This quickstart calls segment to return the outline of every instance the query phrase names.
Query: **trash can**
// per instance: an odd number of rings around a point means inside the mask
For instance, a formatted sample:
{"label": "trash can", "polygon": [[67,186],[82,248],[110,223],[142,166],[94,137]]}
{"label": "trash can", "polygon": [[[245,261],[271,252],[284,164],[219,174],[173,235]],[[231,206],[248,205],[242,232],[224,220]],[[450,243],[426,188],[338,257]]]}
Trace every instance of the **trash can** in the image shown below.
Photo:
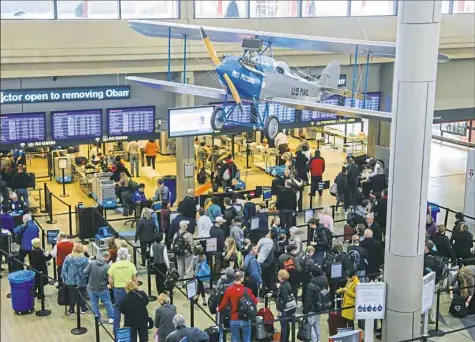
{"label": "trash can", "polygon": [[177,183],[177,181],[176,176],[172,175],[167,175],[162,177],[163,183],[166,187],[167,186],[170,192],[170,204],[172,207],[176,199]]}
{"label": "trash can", "polygon": [[437,223],[437,218],[439,211],[440,213],[440,208],[436,205],[432,203],[428,202],[428,215],[432,215],[430,216],[432,217],[434,222]]}
{"label": "trash can", "polygon": [[9,274],[8,278],[10,285],[11,299],[12,307],[15,312],[19,314],[26,313],[30,313],[34,310],[35,294],[35,272],[28,270],[21,270]]}

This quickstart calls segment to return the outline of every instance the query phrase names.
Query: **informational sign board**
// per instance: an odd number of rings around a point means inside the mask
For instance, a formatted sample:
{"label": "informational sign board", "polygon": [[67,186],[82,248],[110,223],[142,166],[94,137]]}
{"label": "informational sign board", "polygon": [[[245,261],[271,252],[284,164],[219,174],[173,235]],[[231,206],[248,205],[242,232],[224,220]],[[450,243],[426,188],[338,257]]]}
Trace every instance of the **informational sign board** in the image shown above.
{"label": "informational sign board", "polygon": [[385,317],[386,283],[361,283],[356,286],[356,290],[355,311],[357,320],[374,319],[384,319]]}
{"label": "informational sign board", "polygon": [[211,237],[206,239],[206,252],[209,253],[217,252],[217,238],[213,237]]}
{"label": "informational sign board", "polygon": [[129,327],[125,327],[123,328],[119,328],[115,330],[115,341],[118,342],[131,342],[132,340],[131,328]]}
{"label": "informational sign board", "polygon": [[67,169],[68,165],[68,158],[66,157],[62,157],[58,158],[58,168],[61,169]]}
{"label": "informational sign board", "polygon": [[314,210],[312,209],[308,209],[304,211],[304,222],[307,223],[311,220],[310,219],[314,217]]}
{"label": "informational sign board", "polygon": [[186,290],[187,298],[190,299],[194,299],[197,294],[197,281],[195,280],[191,280],[186,283]]}
{"label": "informational sign board", "polygon": [[58,237],[60,231],[58,230],[47,230],[47,244],[50,245],[56,245],[57,241],[57,237]]}
{"label": "informational sign board", "polygon": [[426,313],[427,312],[432,308],[433,304],[434,295],[435,287],[435,282],[436,276],[435,272],[431,272],[423,277],[422,301],[422,313]]}
{"label": "informational sign board", "polygon": [[194,176],[194,163],[184,163],[184,177],[186,178],[190,178]]}
{"label": "informational sign board", "polygon": [[331,270],[330,271],[331,275],[331,279],[340,278],[344,277],[343,276],[343,267],[341,262],[333,262],[331,266]]}

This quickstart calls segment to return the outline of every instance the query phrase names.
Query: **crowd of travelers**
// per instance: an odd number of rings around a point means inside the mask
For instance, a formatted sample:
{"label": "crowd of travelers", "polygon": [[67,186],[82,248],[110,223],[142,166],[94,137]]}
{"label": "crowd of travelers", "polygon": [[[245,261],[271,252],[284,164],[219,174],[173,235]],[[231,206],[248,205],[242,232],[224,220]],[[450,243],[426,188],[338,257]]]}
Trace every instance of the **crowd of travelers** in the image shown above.
{"label": "crowd of travelers", "polygon": [[[153,200],[148,200],[144,194],[145,184],[140,184],[132,191],[128,171],[116,163],[119,173],[112,176],[117,183],[117,195],[124,205],[124,214],[129,214],[129,205],[139,206],[140,214],[137,218],[135,241],[140,243],[141,266],[151,265],[150,271],[154,274],[159,306],[152,321],[157,330],[155,339],[161,342],[196,341],[223,341],[224,329],[229,329],[232,341],[251,342],[251,333],[261,337],[274,334],[272,319],[280,318],[280,342],[289,342],[291,319],[302,306],[311,342],[321,341],[320,316],[332,309],[345,309],[328,317],[329,329],[333,335],[337,328],[355,328],[355,301],[356,286],[361,282],[382,282],[388,192],[382,162],[369,160],[359,167],[350,154],[330,190],[336,198],[337,209],[342,202],[346,221],[343,236],[336,237],[332,210],[326,208],[308,220],[308,235],[304,240],[296,221],[301,185],[309,180],[313,183],[322,183],[326,163],[317,150],[314,157],[308,160],[305,173],[299,172],[298,168],[288,167],[279,183],[275,211],[270,212],[267,203],[255,203],[251,196],[243,197],[237,192],[230,196],[212,196],[198,210],[192,189],[177,205],[178,212],[170,221],[170,190],[159,179]],[[133,341],[147,342],[150,325],[148,308],[149,296],[138,287],[137,268],[131,261],[125,241],[109,239],[109,250],[93,258],[89,256],[87,247],[69,240],[65,233],[60,233],[52,251],[47,253],[41,248],[39,229],[29,214],[23,215],[23,223],[17,227],[10,221],[8,206],[2,206],[2,227],[6,224],[14,236],[20,235],[20,260],[28,256],[30,265],[47,276],[49,260],[55,258],[58,276],[58,297],[63,296],[70,316],[88,311],[87,298],[93,311],[102,321],[99,302],[103,302],[107,315],[107,322],[116,330],[123,325],[132,329]],[[435,271],[439,282],[444,277],[442,264],[446,257],[455,265],[458,260],[472,257],[473,239],[470,227],[465,222],[460,212],[450,237],[445,236],[446,227],[436,224],[429,212],[427,219],[424,264],[424,274]],[[189,279],[197,279],[196,303],[216,315],[219,328],[202,330],[187,326],[185,319],[171,302],[169,295],[170,283],[182,288]],[[451,296],[463,298],[468,315],[475,313],[474,287],[475,267],[466,262],[450,279]],[[205,283],[217,280],[211,294],[205,290]],[[268,302],[274,300],[278,314],[274,316]],[[37,294],[40,299],[45,294],[37,281]],[[155,202],[160,202],[160,216],[154,209]],[[321,187],[312,187],[312,192],[321,194]],[[264,301],[264,308],[257,310],[259,300]],[[303,144],[300,151],[305,155],[307,145]]]}

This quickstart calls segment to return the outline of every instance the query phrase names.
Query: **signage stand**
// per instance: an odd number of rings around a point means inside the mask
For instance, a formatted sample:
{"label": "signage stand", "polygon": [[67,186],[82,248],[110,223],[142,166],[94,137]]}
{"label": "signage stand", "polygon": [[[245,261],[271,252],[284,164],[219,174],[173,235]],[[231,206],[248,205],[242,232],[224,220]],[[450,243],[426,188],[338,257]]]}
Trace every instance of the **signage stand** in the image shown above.
{"label": "signage stand", "polygon": [[357,285],[356,289],[355,312],[356,319],[361,319],[365,321],[364,333],[364,342],[374,342],[374,319],[384,319],[385,315],[386,287],[386,283],[380,283],[361,283]]}
{"label": "signage stand", "polygon": [[423,314],[423,336],[429,336],[428,331],[428,319],[429,311],[432,307],[436,282],[435,283],[436,276],[435,272],[431,272],[423,277],[422,300],[421,310]]}

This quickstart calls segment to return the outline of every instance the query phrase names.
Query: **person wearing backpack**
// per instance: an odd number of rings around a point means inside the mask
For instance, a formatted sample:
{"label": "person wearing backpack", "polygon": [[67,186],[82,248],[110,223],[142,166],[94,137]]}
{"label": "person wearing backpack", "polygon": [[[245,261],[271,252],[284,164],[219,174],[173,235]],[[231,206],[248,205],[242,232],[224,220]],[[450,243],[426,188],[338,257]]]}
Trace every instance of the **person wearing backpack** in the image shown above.
{"label": "person wearing backpack", "polygon": [[347,249],[347,255],[353,266],[353,268],[357,273],[358,277],[364,277],[368,263],[368,253],[364,248],[360,246],[360,238],[357,234],[352,236],[352,241],[351,245]]}
{"label": "person wearing backpack", "polygon": [[475,314],[475,266],[470,264],[469,266],[465,266],[459,269],[456,274],[453,278],[449,285],[449,295],[452,300],[454,299],[454,287],[457,283],[460,289],[458,294],[464,301],[464,307],[465,305],[467,315],[471,315]]}
{"label": "person wearing backpack", "polygon": [[26,256],[29,256],[33,248],[32,243],[32,239],[39,238],[40,230],[37,224],[33,220],[31,214],[25,214],[23,217],[23,224],[15,228],[14,227],[15,240],[20,246],[19,254],[18,259],[22,262],[24,262]]}
{"label": "person wearing backpack", "polygon": [[188,227],[189,221],[180,221],[180,229],[178,233],[174,236],[172,244],[172,251],[176,254],[176,259],[177,267],[180,278],[190,278],[194,276],[193,267],[193,236],[187,231]]}
{"label": "person wearing backpack", "polygon": [[206,298],[205,295],[205,291],[203,281],[209,281],[211,274],[211,270],[207,262],[206,256],[204,250],[202,246],[197,246],[195,249],[194,262],[195,266],[194,268],[195,270],[194,275],[197,280],[197,294],[194,300],[197,305],[198,299],[201,294],[203,306],[207,306]]}
{"label": "person wearing backpack", "polygon": [[310,342],[316,342],[320,341],[320,317],[319,312],[327,310],[331,308],[332,302],[331,296],[328,290],[328,281],[321,267],[316,263],[312,268],[310,272],[311,279],[304,292],[302,292],[304,300],[303,303],[303,313],[310,315],[307,317],[309,326],[311,333],[311,337]]}
{"label": "person wearing backpack", "polygon": [[316,218],[311,218],[309,221],[309,225],[312,230],[313,234],[311,244],[315,247],[315,252],[313,256],[316,263],[317,262],[322,268],[324,264],[325,252],[331,248],[332,240],[332,234],[330,230],[322,225],[321,226]]}
{"label": "person wearing backpack", "polygon": [[254,295],[257,297],[259,288],[263,284],[261,266],[257,260],[258,249],[257,245],[253,245],[250,251],[244,259],[244,263],[243,268],[245,273],[246,281],[245,283],[247,287],[249,287]]}
{"label": "person wearing backpack", "polygon": [[243,226],[243,220],[242,216],[236,216],[232,221],[232,225],[230,229],[230,237],[234,239],[237,247],[240,251],[244,249],[245,245],[245,238]]}
{"label": "person wearing backpack", "polygon": [[301,270],[300,265],[297,261],[297,259],[294,254],[296,252],[296,248],[292,246],[286,246],[285,251],[286,252],[279,257],[279,269],[283,269],[287,271],[289,275],[288,281],[291,286],[294,297],[297,298],[298,286],[300,281],[299,270]]}
{"label": "person wearing backpack", "polygon": [[[225,292],[229,287],[233,285],[234,281],[234,277],[235,271],[231,268],[227,268],[225,271],[225,275],[218,280],[216,285],[215,292],[215,298],[213,301],[214,308],[212,312],[217,313],[217,308],[221,302]],[[217,315],[217,320],[219,317],[219,341],[223,342],[224,338],[224,329],[229,329],[230,312],[230,308],[229,306]],[[208,304],[210,307],[210,313],[211,311],[211,303],[210,302],[212,294],[208,300]]]}
{"label": "person wearing backpack", "polygon": [[[244,281],[244,273],[241,271],[237,271],[234,276],[235,283],[225,291],[222,301],[217,310],[219,312],[221,312],[227,308],[230,303],[231,307],[230,321],[231,339],[232,342],[251,342],[251,319],[254,319],[257,314],[257,306],[258,301],[249,288],[244,287],[243,283]],[[240,337],[240,333],[242,333],[242,340]]]}
{"label": "person wearing backpack", "polygon": [[237,248],[235,240],[231,237],[227,237],[225,241],[225,252],[223,252],[224,259],[223,261],[224,267],[230,267],[236,270],[242,268],[243,266],[243,258],[242,254]]}
{"label": "person wearing backpack", "polygon": [[225,235],[225,236],[229,236],[230,235],[230,231],[233,221],[233,220],[237,215],[238,214],[236,210],[232,204],[232,202],[230,198],[226,197],[223,201],[225,209],[224,210],[223,217],[225,220],[225,224],[223,224],[222,228]]}
{"label": "person wearing backpack", "polygon": [[167,272],[170,267],[169,263],[167,246],[162,242],[164,233],[160,232],[155,235],[155,241],[152,245],[150,251],[150,256],[152,259],[152,264],[154,268],[156,287],[158,295],[159,295],[165,292],[165,284],[166,276]]}
{"label": "person wearing backpack", "polygon": [[295,313],[297,305],[296,298],[293,292],[291,284],[289,282],[290,276],[287,270],[281,269],[278,273],[278,279],[281,284],[278,290],[276,303],[277,309],[281,314],[282,321],[280,321],[281,327],[281,331],[280,342],[288,342],[290,334],[290,319]]}
{"label": "person wearing backpack", "polygon": [[311,274],[311,270],[315,264],[315,262],[312,256],[315,252],[315,248],[313,246],[309,245],[306,249],[304,254],[299,260],[301,272],[300,277],[301,282],[302,286],[302,300],[306,300],[304,299],[304,295],[306,292],[306,288],[308,285],[312,277]]}

